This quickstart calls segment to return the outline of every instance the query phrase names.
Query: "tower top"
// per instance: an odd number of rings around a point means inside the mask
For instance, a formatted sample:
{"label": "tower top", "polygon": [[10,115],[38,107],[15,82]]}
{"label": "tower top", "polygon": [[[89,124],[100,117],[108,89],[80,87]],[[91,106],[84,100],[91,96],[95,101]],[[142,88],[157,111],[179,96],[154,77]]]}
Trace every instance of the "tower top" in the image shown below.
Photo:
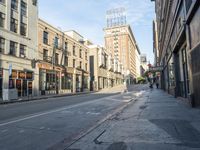
{"label": "tower top", "polygon": [[120,8],[111,9],[106,12],[107,28],[113,27],[117,26],[126,25],[126,9],[124,7],[120,7]]}

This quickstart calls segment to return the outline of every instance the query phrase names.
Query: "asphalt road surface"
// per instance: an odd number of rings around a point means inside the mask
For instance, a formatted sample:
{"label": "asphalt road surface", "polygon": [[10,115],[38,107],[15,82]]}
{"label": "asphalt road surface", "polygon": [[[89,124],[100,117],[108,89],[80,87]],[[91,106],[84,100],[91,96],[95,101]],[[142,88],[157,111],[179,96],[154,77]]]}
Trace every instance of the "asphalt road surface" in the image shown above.
{"label": "asphalt road surface", "polygon": [[0,106],[0,150],[32,150],[55,149],[63,149],[82,135],[83,135],[88,131],[93,128],[99,123],[124,106],[129,103],[135,98],[135,94],[143,88],[143,86],[136,87],[129,87],[129,93],[115,93],[111,94],[107,93],[96,93],[84,95],[66,97],[62,97],[43,100],[28,102],[3,105]]}

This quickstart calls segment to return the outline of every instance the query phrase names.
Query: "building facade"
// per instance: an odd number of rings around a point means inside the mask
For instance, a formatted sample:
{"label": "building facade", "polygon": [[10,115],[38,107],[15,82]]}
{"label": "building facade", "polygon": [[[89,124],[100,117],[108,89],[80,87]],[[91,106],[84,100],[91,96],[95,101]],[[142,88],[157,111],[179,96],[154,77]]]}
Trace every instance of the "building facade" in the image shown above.
{"label": "building facade", "polygon": [[157,66],[159,66],[158,58],[159,58],[158,41],[158,36],[157,27],[157,23],[155,19],[153,22],[153,46],[154,60],[154,64],[155,68]]}
{"label": "building facade", "polygon": [[200,53],[200,33],[199,35],[200,26],[199,22],[200,22],[200,0],[177,0],[171,1],[155,0],[156,15],[158,34],[159,63],[160,65],[164,66],[162,73],[162,88],[178,97],[182,97],[187,98],[192,105],[200,106],[200,88],[198,83],[200,82],[200,62],[198,57]]}
{"label": "building facade", "polygon": [[89,53],[90,59],[89,57],[90,67],[90,74],[91,80],[90,84],[91,90],[97,91],[106,88],[110,88],[118,85],[123,84],[124,80],[124,76],[122,73],[122,69],[121,71],[120,67],[114,66],[114,60],[111,54],[104,48],[97,45],[90,45],[89,48],[90,48]]}
{"label": "building facade", "polygon": [[113,58],[123,66],[123,70],[125,75],[126,81],[129,84],[133,83],[136,78],[140,76],[140,51],[138,47],[135,39],[130,26],[128,25],[124,25],[120,26],[116,26],[107,28],[104,29],[105,33],[105,45],[106,49],[110,52]]}
{"label": "building facade", "polygon": [[37,87],[38,75],[35,71],[35,69],[32,65],[32,60],[36,59],[38,56],[37,48],[38,44],[37,39],[37,29],[38,11],[37,0],[0,0],[0,99],[7,100],[15,99],[23,97],[32,96],[37,95]]}
{"label": "building facade", "polygon": [[75,37],[82,37],[74,31],[74,36],[70,37],[66,32],[63,32],[40,19],[38,25],[39,31],[38,29],[39,56],[37,61],[37,65],[39,77],[39,95],[55,94],[72,93],[80,92],[89,91],[89,50],[87,46],[85,46],[83,42]]}
{"label": "building facade", "polygon": [[146,70],[147,72],[149,68],[147,62],[147,58],[146,54],[141,54],[140,58],[141,62],[141,76],[144,76],[146,72]]}

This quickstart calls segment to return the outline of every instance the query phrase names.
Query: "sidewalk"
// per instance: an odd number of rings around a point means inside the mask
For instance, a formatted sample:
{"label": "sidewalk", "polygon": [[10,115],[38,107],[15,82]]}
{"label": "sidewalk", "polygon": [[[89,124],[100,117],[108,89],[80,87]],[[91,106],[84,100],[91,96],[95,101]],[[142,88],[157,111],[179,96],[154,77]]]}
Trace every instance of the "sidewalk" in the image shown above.
{"label": "sidewalk", "polygon": [[160,90],[154,89],[152,90],[143,91],[143,94],[141,95],[123,111],[109,119],[94,130],[86,135],[68,148],[67,150],[134,150],[200,150],[200,110],[191,108],[179,100],[176,99],[172,96]]}

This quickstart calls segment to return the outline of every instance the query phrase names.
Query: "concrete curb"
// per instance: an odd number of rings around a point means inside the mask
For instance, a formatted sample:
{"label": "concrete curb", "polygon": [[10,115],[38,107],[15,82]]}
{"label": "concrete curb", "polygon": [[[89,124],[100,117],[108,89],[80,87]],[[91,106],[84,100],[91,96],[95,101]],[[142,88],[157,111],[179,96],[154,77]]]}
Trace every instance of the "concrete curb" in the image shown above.
{"label": "concrete curb", "polygon": [[31,102],[31,101],[42,100],[51,98],[62,97],[74,96],[83,95],[95,93],[97,92],[83,92],[81,93],[73,93],[67,94],[53,95],[45,96],[37,97],[33,97],[29,99],[25,99],[19,100],[20,99],[16,100],[6,101],[1,101],[0,104],[1,105],[11,104],[16,103]]}
{"label": "concrete curb", "polygon": [[[23,99],[19,100],[21,99],[6,101],[0,101],[0,105],[4,105],[9,104],[16,103],[29,102],[38,100],[42,100],[51,98],[62,97],[74,96],[83,95],[95,93],[99,93],[100,94],[105,92],[109,90],[112,90],[114,88],[123,88],[123,86],[116,86],[116,87],[105,89],[98,91],[83,92],[77,93],[60,94],[56,95],[40,96],[36,97],[31,97]],[[113,92],[116,93],[120,93],[118,92]]]}
{"label": "concrete curb", "polygon": [[[49,148],[48,148],[49,150],[60,149],[67,150],[73,145],[81,139],[86,136],[92,132],[101,125],[119,113],[120,113],[127,107],[132,103],[136,101],[138,99],[136,98],[131,98],[129,102],[119,107],[110,114],[109,114],[100,120],[94,125],[89,128],[90,129],[84,130],[77,135],[73,137],[72,136],[72,141],[68,142],[70,141],[62,141],[56,144]],[[118,94],[120,94],[119,92]]]}

